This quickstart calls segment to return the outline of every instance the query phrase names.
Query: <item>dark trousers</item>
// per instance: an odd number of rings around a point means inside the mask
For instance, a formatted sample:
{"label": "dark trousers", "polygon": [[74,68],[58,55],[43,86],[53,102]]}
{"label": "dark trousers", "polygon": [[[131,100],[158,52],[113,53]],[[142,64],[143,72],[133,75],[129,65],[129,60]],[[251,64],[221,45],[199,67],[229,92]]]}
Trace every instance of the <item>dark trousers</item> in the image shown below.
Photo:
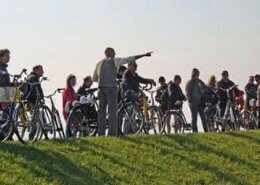
{"label": "dark trousers", "polygon": [[111,135],[118,135],[118,127],[117,108],[117,104],[118,100],[117,88],[115,87],[100,87],[99,90],[98,94],[99,100],[98,122],[98,134],[101,135],[105,135],[106,125],[106,121],[107,109],[108,111],[108,123],[109,129],[108,134]]}
{"label": "dark trousers", "polygon": [[208,132],[208,130],[205,117],[204,111],[204,107],[203,107],[199,105],[192,105],[191,109],[192,119],[192,126],[193,132],[198,132],[197,122],[198,114],[199,114],[201,119],[204,131],[204,132]]}
{"label": "dark trousers", "polygon": [[227,104],[227,101],[229,100],[223,100],[221,101],[220,102],[220,109],[221,117],[223,117],[224,116]]}
{"label": "dark trousers", "polygon": [[260,107],[258,107],[257,110],[257,117],[258,119],[257,118],[258,124],[258,129],[260,129]]}

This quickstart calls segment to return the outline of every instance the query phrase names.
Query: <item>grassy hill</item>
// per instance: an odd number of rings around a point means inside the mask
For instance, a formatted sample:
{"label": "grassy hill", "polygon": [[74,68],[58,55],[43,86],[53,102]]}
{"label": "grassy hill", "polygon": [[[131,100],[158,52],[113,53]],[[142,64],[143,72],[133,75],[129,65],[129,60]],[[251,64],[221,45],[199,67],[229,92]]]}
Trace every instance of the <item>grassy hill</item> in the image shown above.
{"label": "grassy hill", "polygon": [[18,143],[0,143],[0,184],[33,184],[37,185],[50,184],[70,184],[74,185],[89,184],[188,184],[220,184],[253,185],[260,184],[260,131],[252,131],[248,132],[237,132],[221,134],[200,134],[153,136],[140,135],[121,138],[94,138],[78,139],[67,141],[45,141],[39,142],[33,145],[24,146]]}

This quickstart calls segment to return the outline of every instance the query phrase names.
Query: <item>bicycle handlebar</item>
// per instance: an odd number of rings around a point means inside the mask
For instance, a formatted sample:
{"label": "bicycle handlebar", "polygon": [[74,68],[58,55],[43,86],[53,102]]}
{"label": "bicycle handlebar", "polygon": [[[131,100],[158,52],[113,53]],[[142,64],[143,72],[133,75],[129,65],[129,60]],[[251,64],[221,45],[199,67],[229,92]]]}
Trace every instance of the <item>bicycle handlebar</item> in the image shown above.
{"label": "bicycle handlebar", "polygon": [[13,77],[13,81],[15,81],[21,78],[23,74],[26,74],[27,76],[27,69],[24,68],[21,72],[22,73],[16,74],[13,75],[8,73],[9,76],[12,77]]}
{"label": "bicycle handlebar", "polygon": [[232,90],[237,87],[239,86],[237,85],[233,85],[233,86],[227,89],[226,89],[219,87],[219,89],[223,91],[228,92]]}
{"label": "bicycle handlebar", "polygon": [[148,84],[144,84],[146,85],[140,88],[142,92],[143,91],[147,91],[147,92],[151,90],[153,86],[151,83],[146,83]]}
{"label": "bicycle handlebar", "polygon": [[56,94],[57,92],[60,93],[62,93],[60,92],[65,90],[65,88],[59,88],[55,90],[54,93],[51,94],[47,96],[43,96],[46,98],[50,98]]}
{"label": "bicycle handlebar", "polygon": [[31,86],[35,86],[40,84],[44,81],[48,81],[48,78],[47,77],[43,77],[40,81],[41,82],[37,82],[31,83],[27,81],[25,82]]}

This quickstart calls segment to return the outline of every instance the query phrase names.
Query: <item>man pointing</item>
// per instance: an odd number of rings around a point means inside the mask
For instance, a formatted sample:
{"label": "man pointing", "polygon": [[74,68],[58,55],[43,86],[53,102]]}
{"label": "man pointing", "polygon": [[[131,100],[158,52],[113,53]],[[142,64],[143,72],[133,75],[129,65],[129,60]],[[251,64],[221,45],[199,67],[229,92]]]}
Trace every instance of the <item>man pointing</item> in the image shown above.
{"label": "man pointing", "polygon": [[94,70],[93,81],[98,82],[98,86],[99,90],[98,94],[99,100],[98,123],[98,135],[105,135],[106,111],[108,106],[108,120],[109,130],[108,134],[113,136],[114,135],[118,135],[118,130],[117,107],[117,102],[118,104],[117,97],[117,84],[116,80],[117,68],[121,65],[129,63],[134,61],[143,57],[150,57],[153,52],[149,52],[145,54],[133,56],[125,58],[116,58],[115,56],[116,54],[114,48],[106,48],[105,53],[106,58],[97,63],[95,71]]}

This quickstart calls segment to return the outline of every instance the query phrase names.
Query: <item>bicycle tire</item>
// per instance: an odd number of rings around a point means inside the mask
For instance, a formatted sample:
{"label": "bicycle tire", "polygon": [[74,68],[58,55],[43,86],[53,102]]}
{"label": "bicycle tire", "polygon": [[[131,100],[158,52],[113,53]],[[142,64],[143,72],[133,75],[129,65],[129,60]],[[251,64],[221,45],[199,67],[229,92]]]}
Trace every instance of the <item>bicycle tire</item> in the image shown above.
{"label": "bicycle tire", "polygon": [[138,105],[134,103],[129,103],[120,111],[119,118],[120,132],[124,135],[132,134],[136,134],[140,133],[143,129],[144,121],[144,116]]}

